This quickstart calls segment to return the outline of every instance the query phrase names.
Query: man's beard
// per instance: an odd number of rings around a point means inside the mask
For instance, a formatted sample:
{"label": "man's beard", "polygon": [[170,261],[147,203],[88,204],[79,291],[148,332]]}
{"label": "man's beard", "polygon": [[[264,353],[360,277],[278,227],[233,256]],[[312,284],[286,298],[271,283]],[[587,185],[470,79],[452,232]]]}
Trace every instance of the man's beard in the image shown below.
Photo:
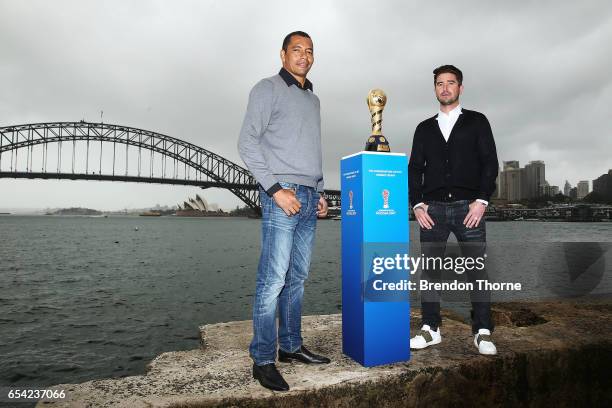
{"label": "man's beard", "polygon": [[458,94],[455,98],[447,100],[443,100],[439,97],[437,97],[437,98],[440,103],[441,104],[446,106],[454,104],[459,98],[459,96]]}

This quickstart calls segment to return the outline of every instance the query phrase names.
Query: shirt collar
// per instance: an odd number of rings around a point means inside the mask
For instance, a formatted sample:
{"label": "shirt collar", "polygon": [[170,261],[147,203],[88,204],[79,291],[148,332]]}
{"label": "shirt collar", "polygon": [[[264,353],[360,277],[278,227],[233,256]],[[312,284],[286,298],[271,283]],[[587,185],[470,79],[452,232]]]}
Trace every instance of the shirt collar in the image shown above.
{"label": "shirt collar", "polygon": [[442,114],[443,118],[458,117],[461,113],[462,115],[462,107],[460,103],[459,105],[452,110],[447,114],[443,112],[440,109],[436,117],[436,121],[437,119],[438,121]]}
{"label": "shirt collar", "polygon": [[279,74],[288,86],[295,85],[299,88],[301,89],[313,91],[313,86],[311,82],[307,79],[305,79],[304,87],[302,87],[300,83],[296,80],[294,76],[289,73],[285,68],[281,68],[279,72]]}

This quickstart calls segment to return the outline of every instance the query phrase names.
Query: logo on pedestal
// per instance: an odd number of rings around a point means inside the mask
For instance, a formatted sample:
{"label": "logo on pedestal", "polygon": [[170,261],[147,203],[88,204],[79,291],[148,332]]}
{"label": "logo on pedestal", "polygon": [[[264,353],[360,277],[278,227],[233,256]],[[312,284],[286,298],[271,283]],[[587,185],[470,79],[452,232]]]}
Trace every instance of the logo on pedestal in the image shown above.
{"label": "logo on pedestal", "polygon": [[382,192],[383,204],[383,208],[376,211],[377,216],[378,215],[392,215],[396,214],[396,211],[390,208],[389,202],[390,192],[388,189],[383,189]]}
{"label": "logo on pedestal", "polygon": [[349,190],[348,194],[349,200],[349,208],[346,212],[347,217],[348,216],[352,216],[356,215],[356,211],[353,207],[353,195],[354,195],[352,190]]}

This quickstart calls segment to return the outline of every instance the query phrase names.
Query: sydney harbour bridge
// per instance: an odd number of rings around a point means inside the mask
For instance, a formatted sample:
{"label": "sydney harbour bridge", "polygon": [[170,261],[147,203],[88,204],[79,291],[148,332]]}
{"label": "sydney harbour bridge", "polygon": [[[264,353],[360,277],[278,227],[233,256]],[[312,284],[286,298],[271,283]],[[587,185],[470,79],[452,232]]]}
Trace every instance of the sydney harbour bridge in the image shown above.
{"label": "sydney harbour bridge", "polygon": [[[223,157],[204,148],[182,140],[151,131],[119,125],[79,121],[75,122],[52,122],[0,127],[0,178],[54,179],[115,181],[197,186],[204,189],[213,187],[227,189],[253,210],[260,214],[258,184],[247,169]],[[330,206],[340,206],[340,190],[326,190],[325,194]]]}

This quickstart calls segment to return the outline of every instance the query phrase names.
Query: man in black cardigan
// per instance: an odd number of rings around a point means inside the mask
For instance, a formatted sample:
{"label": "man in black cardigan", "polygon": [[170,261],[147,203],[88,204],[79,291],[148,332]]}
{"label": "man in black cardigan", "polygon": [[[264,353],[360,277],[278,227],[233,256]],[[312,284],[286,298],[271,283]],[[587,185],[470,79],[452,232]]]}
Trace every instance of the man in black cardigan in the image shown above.
{"label": "man in black cardigan", "polygon": [[[481,354],[496,354],[496,348],[490,336],[493,329],[490,310],[490,291],[480,290],[476,280],[487,280],[487,275],[484,266],[486,243],[486,233],[484,213],[496,185],[498,163],[495,144],[490,125],[484,114],[462,108],[458,99],[463,90],[463,73],[453,65],[444,65],[433,70],[435,93],[440,105],[438,114],[420,123],[415,131],[409,165],[409,180],[410,202],[420,227],[421,250],[425,258],[444,257],[447,239],[452,231],[460,245],[463,257],[470,257],[476,260],[473,268],[464,270],[475,289],[470,291],[472,306],[472,327],[475,345]],[[411,349],[421,349],[441,342],[440,292],[430,287],[421,291],[422,327],[410,341]],[[431,283],[440,282],[441,270],[434,267],[424,268],[421,279]]]}

